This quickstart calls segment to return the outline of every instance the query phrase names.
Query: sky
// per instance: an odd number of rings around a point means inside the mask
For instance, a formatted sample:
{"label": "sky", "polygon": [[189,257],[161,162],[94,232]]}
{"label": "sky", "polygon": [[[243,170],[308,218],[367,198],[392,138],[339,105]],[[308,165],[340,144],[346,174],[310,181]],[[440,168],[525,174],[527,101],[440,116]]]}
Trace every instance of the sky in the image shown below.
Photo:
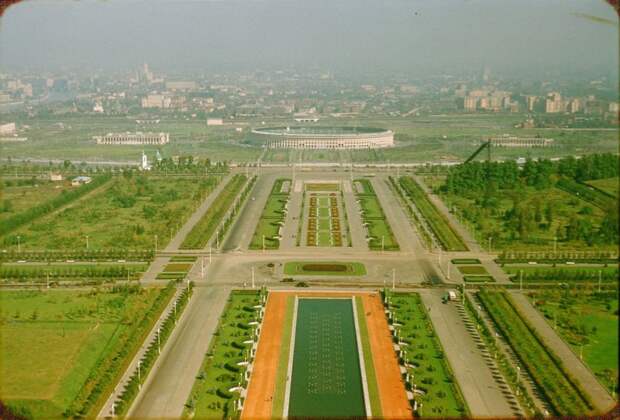
{"label": "sky", "polygon": [[[165,72],[242,71],[257,69],[309,69],[356,74],[409,74],[417,77],[466,71],[487,66],[495,72],[530,75],[550,71],[618,76],[618,17],[611,7],[599,0],[234,0],[193,1],[183,0],[79,0],[30,0],[10,7],[0,19],[0,69],[51,71],[79,69],[127,70],[147,61],[152,69]],[[582,16],[590,15],[606,19],[612,23],[602,23]]]}

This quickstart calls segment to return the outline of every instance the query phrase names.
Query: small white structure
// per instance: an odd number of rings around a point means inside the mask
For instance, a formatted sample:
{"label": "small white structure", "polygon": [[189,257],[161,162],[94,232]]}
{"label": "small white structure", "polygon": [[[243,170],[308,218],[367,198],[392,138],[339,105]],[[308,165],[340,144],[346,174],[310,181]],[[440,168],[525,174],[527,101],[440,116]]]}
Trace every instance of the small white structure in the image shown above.
{"label": "small white structure", "polygon": [[16,125],[13,121],[12,123],[1,124],[0,127],[0,135],[12,135],[16,133]]}
{"label": "small white structure", "polygon": [[72,186],[80,186],[86,184],[90,184],[88,183],[92,182],[92,178],[88,176],[78,176],[72,180]]}
{"label": "small white structure", "polygon": [[63,179],[63,175],[59,173],[50,173],[50,181],[57,182],[62,181]]}
{"label": "small white structure", "polygon": [[142,154],[140,168],[141,170],[146,171],[151,170],[151,166],[148,162],[148,158],[146,154],[142,150]]}
{"label": "small white structure", "polygon": [[223,119],[221,118],[208,118],[207,121],[207,126],[220,126],[224,124]]}
{"label": "small white structure", "polygon": [[93,108],[93,112],[99,113],[103,113],[104,111],[104,109],[101,103],[96,103]]}

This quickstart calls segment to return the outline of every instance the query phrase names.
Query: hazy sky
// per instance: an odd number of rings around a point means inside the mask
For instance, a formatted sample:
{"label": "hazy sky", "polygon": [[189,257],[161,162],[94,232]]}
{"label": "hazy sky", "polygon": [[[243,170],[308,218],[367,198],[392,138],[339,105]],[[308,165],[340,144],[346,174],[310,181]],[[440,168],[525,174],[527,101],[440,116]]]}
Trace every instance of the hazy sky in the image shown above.
{"label": "hazy sky", "polygon": [[[161,0],[55,1],[31,0],[9,8],[2,18],[0,29],[0,64],[4,69],[24,68],[57,70],[63,68],[97,68],[125,70],[146,61],[156,70],[171,71],[271,69],[281,67],[316,68],[338,72],[374,73],[395,72],[420,76],[448,71],[471,70],[487,65],[495,71],[536,74],[546,70],[561,69],[572,72],[603,72],[611,76],[616,75],[618,64],[618,19],[612,8],[598,0],[293,0],[235,0],[207,1]],[[610,19],[612,24],[601,23],[576,15],[580,13]]]}

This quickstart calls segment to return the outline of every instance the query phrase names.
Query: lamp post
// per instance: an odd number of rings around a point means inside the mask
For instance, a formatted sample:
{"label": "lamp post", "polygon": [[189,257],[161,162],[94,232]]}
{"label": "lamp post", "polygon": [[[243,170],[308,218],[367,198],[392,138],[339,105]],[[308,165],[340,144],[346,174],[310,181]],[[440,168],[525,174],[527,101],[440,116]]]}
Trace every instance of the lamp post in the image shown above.
{"label": "lamp post", "polygon": [[89,248],[89,235],[85,235],[86,245],[86,250],[90,249]]}
{"label": "lamp post", "polygon": [[395,276],[396,270],[394,267],[392,270],[392,289],[394,292],[395,288]]}
{"label": "lamp post", "polygon": [[18,253],[21,252],[21,236],[19,235],[17,235],[17,241],[18,249]]}
{"label": "lamp post", "polygon": [[155,253],[157,253],[158,245],[158,235],[156,235],[158,234],[154,235],[155,251]]}

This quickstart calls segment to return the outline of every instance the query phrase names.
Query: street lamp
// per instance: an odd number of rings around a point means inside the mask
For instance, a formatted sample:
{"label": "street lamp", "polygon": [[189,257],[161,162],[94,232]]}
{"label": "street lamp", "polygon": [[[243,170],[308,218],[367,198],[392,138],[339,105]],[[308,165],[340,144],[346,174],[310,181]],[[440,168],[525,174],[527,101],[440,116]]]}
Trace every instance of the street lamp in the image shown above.
{"label": "street lamp", "polygon": [[158,246],[158,235],[156,234],[154,235],[155,249],[155,253],[157,252]]}
{"label": "street lamp", "polygon": [[19,235],[17,235],[17,242],[18,248],[18,252],[21,252],[21,236]]}
{"label": "street lamp", "polygon": [[86,248],[88,251],[89,247],[89,235],[85,235],[86,244]]}

